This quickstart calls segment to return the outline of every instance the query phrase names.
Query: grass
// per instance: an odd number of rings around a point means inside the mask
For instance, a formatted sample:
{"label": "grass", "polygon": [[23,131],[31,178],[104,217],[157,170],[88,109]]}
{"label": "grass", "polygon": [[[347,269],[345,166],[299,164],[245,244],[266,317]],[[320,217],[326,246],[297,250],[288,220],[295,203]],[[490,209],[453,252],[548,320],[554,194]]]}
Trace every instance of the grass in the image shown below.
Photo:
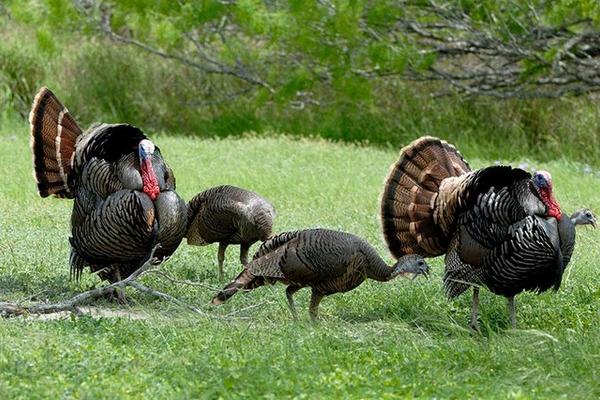
{"label": "grass", "polygon": [[[559,293],[525,294],[517,297],[519,330],[509,330],[505,299],[483,292],[481,308],[482,335],[468,331],[469,295],[449,303],[444,297],[441,285],[443,259],[435,259],[432,280],[367,282],[352,292],[327,297],[321,304],[322,321],[316,327],[307,322],[308,289],[296,295],[302,320],[294,323],[287,309],[282,285],[267,287],[236,297],[218,309],[207,306],[213,292],[205,288],[178,286],[148,275],[143,281],[203,309],[211,318],[191,314],[174,306],[130,291],[131,311],[144,314],[147,319],[73,317],[54,321],[14,318],[0,321],[0,398],[284,398],[599,398],[600,280],[595,264],[600,255],[598,231],[580,229],[574,256]],[[277,208],[276,231],[319,226],[345,230],[366,238],[391,262],[380,235],[377,217],[379,191],[389,166],[397,156],[396,151],[302,139],[250,137],[208,140],[152,135],[176,173],[179,192],[186,200],[206,187],[227,183],[253,189],[267,197]],[[79,284],[68,280],[68,248],[70,201],[38,198],[33,180],[26,128],[23,123],[0,126],[0,301],[31,298],[57,300],[99,284],[98,279],[87,274]],[[599,178],[581,165],[565,160],[542,164],[527,160],[531,164],[552,171],[559,200],[567,211],[586,206],[600,211]],[[200,281],[215,288],[224,285],[217,280],[216,247],[191,247],[183,244],[164,268],[179,278]],[[227,254],[226,273],[230,278],[239,270],[236,247]],[[469,152],[465,156],[477,167],[493,163]],[[99,301],[102,307],[116,307]]]}

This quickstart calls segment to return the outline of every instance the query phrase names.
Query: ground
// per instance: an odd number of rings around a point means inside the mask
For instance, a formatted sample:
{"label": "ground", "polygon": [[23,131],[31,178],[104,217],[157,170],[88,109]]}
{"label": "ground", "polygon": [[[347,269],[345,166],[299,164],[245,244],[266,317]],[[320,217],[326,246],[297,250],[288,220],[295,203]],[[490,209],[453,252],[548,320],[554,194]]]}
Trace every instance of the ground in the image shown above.
{"label": "ground", "polygon": [[[200,308],[206,315],[197,315],[173,305],[129,291],[131,304],[125,308],[98,301],[93,306],[132,312],[132,318],[109,314],[102,317],[68,317],[56,320],[15,318],[0,320],[0,398],[141,398],[281,398],[600,398],[600,281],[596,261],[600,256],[599,232],[585,228],[578,231],[577,248],[560,290],[539,295],[529,294],[517,296],[518,330],[509,329],[505,299],[482,292],[480,335],[468,330],[469,295],[452,302],[445,300],[441,284],[442,258],[432,260],[432,279],[397,280],[390,283],[366,282],[354,291],[325,298],[321,306],[322,321],[314,326],[308,322],[308,290],[297,293],[300,321],[295,323],[287,309],[283,286],[277,285],[236,296],[220,308],[207,305],[215,291],[225,283],[217,279],[216,246],[191,247],[184,243],[163,268],[175,277],[204,283],[203,287],[178,286],[152,275],[142,281]],[[297,140],[283,137],[210,140],[152,135],[175,172],[179,193],[187,200],[200,191],[219,184],[231,184],[257,191],[272,202],[277,210],[276,231],[313,227],[340,229],[360,235],[374,245],[388,262],[393,262],[382,241],[378,219],[378,198],[387,169],[397,156],[397,150],[344,145],[318,140]],[[26,126],[0,126],[0,300],[58,300],[102,283],[87,273],[79,284],[69,280],[68,255],[70,200],[40,199],[35,191]],[[600,211],[599,179],[592,168],[562,159],[542,165],[529,161],[529,165],[552,171],[558,200],[568,212],[584,206]],[[237,247],[228,250],[225,273],[230,279],[239,271]],[[496,162],[464,154],[477,167]],[[507,160],[516,165],[526,160]]]}

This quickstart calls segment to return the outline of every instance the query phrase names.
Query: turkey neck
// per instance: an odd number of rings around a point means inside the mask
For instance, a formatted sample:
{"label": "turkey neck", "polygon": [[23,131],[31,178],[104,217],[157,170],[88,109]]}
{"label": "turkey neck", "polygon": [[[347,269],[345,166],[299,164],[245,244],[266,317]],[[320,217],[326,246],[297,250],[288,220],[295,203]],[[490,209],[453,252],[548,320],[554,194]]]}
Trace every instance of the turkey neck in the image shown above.
{"label": "turkey neck", "polygon": [[561,250],[564,253],[572,252],[572,249],[567,248],[570,246],[573,246],[575,241],[575,225],[570,218],[561,218],[558,222],[557,230],[560,242]]}
{"label": "turkey neck", "polygon": [[393,267],[384,262],[382,258],[378,255],[374,249],[370,249],[366,250],[362,250],[365,257],[366,264],[365,268],[367,273],[367,276],[371,279],[384,282],[392,279],[398,274],[394,274],[395,270]]}
{"label": "turkey neck", "polygon": [[551,188],[546,188],[539,190],[540,196],[547,207],[548,208],[547,212],[548,216],[556,218],[559,222],[561,219],[561,212],[560,207],[557,201],[554,197]]}
{"label": "turkey neck", "polygon": [[156,174],[153,167],[151,158],[149,156],[148,158],[142,159],[140,164],[140,168],[143,184],[143,192],[146,193],[153,201],[157,198],[160,191]]}

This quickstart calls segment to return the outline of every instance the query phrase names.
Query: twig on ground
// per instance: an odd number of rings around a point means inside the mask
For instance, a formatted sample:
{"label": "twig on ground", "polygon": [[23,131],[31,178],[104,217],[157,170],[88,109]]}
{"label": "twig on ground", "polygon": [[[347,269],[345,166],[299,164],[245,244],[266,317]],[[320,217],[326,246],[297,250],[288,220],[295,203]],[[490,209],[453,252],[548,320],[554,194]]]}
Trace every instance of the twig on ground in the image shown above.
{"label": "twig on ground", "polygon": [[133,284],[139,277],[151,270],[154,265],[154,254],[160,245],[156,245],[151,251],[146,262],[130,275],[122,280],[103,287],[97,288],[80,293],[69,299],[54,303],[41,303],[30,305],[25,305],[13,302],[0,302],[0,316],[15,316],[25,314],[46,314],[64,311],[76,312],[76,306],[84,303],[90,300],[102,297],[110,293],[115,289],[130,286],[135,287]]}
{"label": "twig on ground", "polygon": [[179,280],[164,272],[156,269],[153,269],[146,272],[152,273],[163,277],[173,283],[184,285],[200,287],[208,289],[217,292],[222,289],[219,287],[215,287],[200,282],[196,282],[188,280]]}
{"label": "twig on ground", "polygon": [[251,309],[257,308],[266,304],[269,304],[274,302],[268,301],[263,301],[263,302],[245,307],[241,309],[235,310],[221,317],[224,318],[230,318],[237,314],[238,314]]}
{"label": "twig on ground", "polygon": [[194,312],[203,316],[212,317],[212,316],[205,313],[199,309],[189,304],[185,303],[178,299],[172,296],[167,294],[148,287],[139,283],[140,282],[132,281],[129,285],[133,287],[139,291],[159,298],[176,304],[180,306],[188,309]]}
{"label": "twig on ground", "polygon": [[211,315],[192,305],[184,302],[175,297],[144,285],[137,281],[140,277],[148,273],[153,273],[165,278],[174,283],[201,287],[216,291],[220,289],[198,282],[194,282],[186,280],[179,280],[157,269],[163,263],[155,264],[154,254],[160,245],[157,245],[150,253],[146,262],[130,275],[126,278],[112,284],[80,293],[69,299],[53,303],[39,303],[28,305],[23,304],[19,302],[0,302],[0,316],[5,317],[24,315],[36,315],[49,314],[67,311],[78,314],[78,306],[88,301],[102,297],[110,293],[115,289],[124,288],[128,286],[133,288],[141,292],[175,304],[181,307],[189,310],[196,314],[209,318],[224,319],[231,319],[235,315],[248,310],[262,306],[269,302],[264,302],[246,307],[232,312],[226,315],[222,316]]}

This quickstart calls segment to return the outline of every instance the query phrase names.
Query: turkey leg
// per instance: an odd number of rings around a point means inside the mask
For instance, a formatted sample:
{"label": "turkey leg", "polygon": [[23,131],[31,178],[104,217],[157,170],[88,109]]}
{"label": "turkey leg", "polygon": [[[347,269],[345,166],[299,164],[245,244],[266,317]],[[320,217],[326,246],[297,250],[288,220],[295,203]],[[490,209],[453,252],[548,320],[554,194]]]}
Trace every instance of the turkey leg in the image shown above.
{"label": "turkey leg", "polygon": [[224,275],[223,270],[223,266],[225,258],[225,251],[227,247],[227,243],[219,243],[218,254],[218,258],[219,276],[218,274],[219,280],[222,280]]}
{"label": "turkey leg", "polygon": [[513,329],[516,329],[516,311],[515,300],[514,296],[512,296],[507,298],[508,302],[508,306],[510,315],[511,325]]}
{"label": "turkey leg", "polygon": [[316,322],[318,318],[318,310],[319,304],[323,298],[324,296],[314,290],[313,289],[311,296],[310,304],[309,308],[309,312],[312,322]]}
{"label": "turkey leg", "polygon": [[296,319],[297,321],[298,317],[297,312],[295,306],[293,298],[293,296],[297,291],[301,289],[301,286],[293,285],[289,285],[286,289],[286,296],[288,301],[288,305],[291,312],[295,321]]}
{"label": "turkey leg", "polygon": [[471,313],[471,319],[469,324],[472,329],[478,331],[479,329],[478,317],[479,307],[479,287],[474,286],[476,287],[473,287],[472,308]]}
{"label": "turkey leg", "polygon": [[248,257],[249,245],[245,243],[242,243],[240,246],[240,261],[243,266],[245,266],[247,263],[248,265]]}

